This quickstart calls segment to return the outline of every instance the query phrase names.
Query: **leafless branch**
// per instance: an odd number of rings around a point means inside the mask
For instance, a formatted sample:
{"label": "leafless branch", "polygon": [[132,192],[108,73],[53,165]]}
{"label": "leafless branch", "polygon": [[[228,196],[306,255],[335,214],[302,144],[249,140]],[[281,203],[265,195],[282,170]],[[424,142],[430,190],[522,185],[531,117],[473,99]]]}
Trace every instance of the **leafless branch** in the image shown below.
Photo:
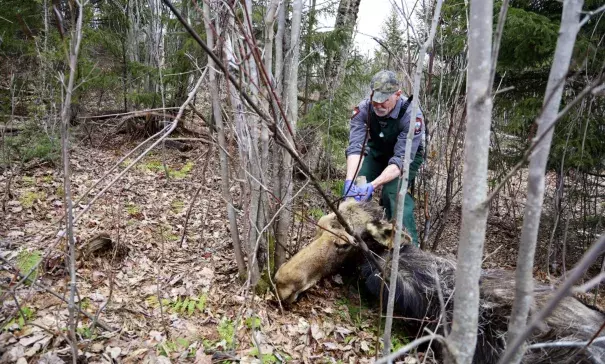
{"label": "leafless branch", "polygon": [[[522,158],[507,174],[501,181],[496,188],[494,188],[483,204],[487,207],[506,184],[524,165],[529,159],[532,153],[547,134],[555,127],[557,122],[561,120],[576,104],[598,87],[605,78],[603,75],[596,80],[581,91],[576,98],[566,105],[565,108],[558,113],[554,121],[544,131],[534,138],[531,145],[525,152]],[[541,114],[538,118],[539,118],[543,115]]]}
{"label": "leafless branch", "polygon": [[497,65],[498,56],[500,47],[500,43],[502,36],[506,19],[508,7],[509,0],[503,0],[500,10],[497,27],[494,36],[492,47],[492,61],[490,73],[490,77],[489,84],[491,89],[494,81]]}
{"label": "leafless branch", "polygon": [[[591,343],[588,341],[559,341],[557,342],[553,342],[533,344],[528,346],[527,350],[543,349],[547,348],[560,347],[582,347]],[[592,341],[592,343],[605,342],[605,337],[601,337],[596,339]]]}
{"label": "leafless branch", "polygon": [[507,349],[500,358],[497,364],[509,363],[511,358],[516,351],[523,343],[531,333],[533,329],[549,315],[556,307],[562,299],[566,297],[571,293],[573,285],[577,282],[597,257],[605,252],[605,234],[598,239],[584,255],[573,271],[570,272],[568,278],[557,288],[552,297],[543,307],[540,311],[533,315],[531,321],[525,326],[524,330],[517,335],[514,340],[507,345]]}
{"label": "leafless branch", "polygon": [[[64,296],[60,295],[54,291],[50,288],[39,282],[32,279],[32,284],[40,288],[51,295],[65,303],[68,303],[68,301]],[[16,268],[8,261],[4,258],[0,256],[0,261],[9,266],[18,277],[25,279],[25,275],[19,272],[20,271]],[[112,332],[117,331],[101,320],[97,320],[98,325],[108,332]],[[94,320],[94,316],[84,310],[78,309],[81,314],[83,314],[91,320]],[[14,291],[15,286],[11,287]]]}
{"label": "leafless branch", "polygon": [[382,357],[376,361],[376,364],[391,363],[395,359],[415,348],[425,343],[436,339],[437,340],[441,341],[445,344],[447,344],[445,339],[442,335],[432,334],[417,339],[399,349],[395,352],[388,355]]}
{"label": "leafless branch", "polygon": [[601,12],[605,11],[605,4],[597,9],[594,9],[596,10],[586,12],[587,15],[582,19],[579,25],[579,27],[581,27],[587,23],[590,19],[593,16]]}
{"label": "leafless branch", "polygon": [[580,286],[573,289],[574,294],[575,293],[586,293],[591,290],[595,287],[599,285],[604,279],[605,281],[605,272],[601,272],[601,273],[587,282]]}
{"label": "leafless branch", "polygon": [[[384,347],[383,350],[383,355],[387,355],[390,351],[392,320],[396,290],[400,247],[401,245],[402,234],[396,232],[393,247],[389,287],[389,294],[387,304],[387,314],[383,338]],[[415,120],[419,103],[420,85],[424,63],[424,57],[427,51],[432,44],[441,12],[442,0],[437,0],[431,26],[430,32],[421,48],[417,63],[412,95],[413,97],[411,108],[410,120]],[[405,201],[405,195],[407,192],[411,158],[411,151],[414,128],[410,127],[407,134],[407,140],[405,146],[405,153],[403,157],[403,168],[399,182],[400,185],[397,196],[397,202],[395,222],[396,226],[395,231],[399,232],[403,231],[403,213]]]}
{"label": "leafless branch", "polygon": [[308,176],[312,184],[329,207],[335,214],[339,223],[341,223],[346,232],[355,237],[356,242],[374,266],[378,267],[380,266],[371,253],[363,240],[358,234],[354,232],[324,191],[316,178],[310,171],[309,167],[303,162],[300,156],[293,147],[277,124],[270,119],[265,112],[263,112],[243,89],[241,85],[228,70],[220,60],[208,47],[191,27],[169,0],[163,0],[194,39],[214,61],[223,72],[231,83],[239,92],[249,105],[261,118],[268,126],[273,133],[276,143],[285,149],[293,158],[298,164],[300,169]]}

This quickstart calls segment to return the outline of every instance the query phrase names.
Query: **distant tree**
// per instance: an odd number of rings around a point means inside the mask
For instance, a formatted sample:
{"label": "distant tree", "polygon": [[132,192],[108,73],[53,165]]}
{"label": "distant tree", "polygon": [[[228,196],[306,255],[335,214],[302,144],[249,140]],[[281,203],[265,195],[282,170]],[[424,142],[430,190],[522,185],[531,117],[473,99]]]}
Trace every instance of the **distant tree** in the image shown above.
{"label": "distant tree", "polygon": [[393,6],[386,21],[383,25],[381,31],[381,37],[382,45],[378,47],[375,53],[375,59],[380,68],[391,69],[399,69],[405,66],[401,63],[404,59],[405,43],[401,26],[402,20],[401,15],[395,6]]}

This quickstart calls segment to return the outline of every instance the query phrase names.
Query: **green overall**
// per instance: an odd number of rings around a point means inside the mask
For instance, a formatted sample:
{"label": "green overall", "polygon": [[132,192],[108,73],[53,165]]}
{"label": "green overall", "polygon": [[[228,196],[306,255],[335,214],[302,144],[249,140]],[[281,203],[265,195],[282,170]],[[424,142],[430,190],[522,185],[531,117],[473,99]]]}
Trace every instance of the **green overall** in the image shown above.
{"label": "green overall", "polygon": [[[378,118],[373,112],[370,104],[369,109],[370,137],[367,144],[369,151],[364,158],[363,163],[358,175],[365,176],[368,182],[372,181],[378,177],[388,165],[389,158],[393,157],[394,149],[400,131],[399,121],[405,113],[407,108],[405,104],[402,106],[397,120],[390,119],[387,123],[383,122],[384,127],[381,126]],[[396,206],[398,189],[398,185],[401,178],[395,178],[395,179],[383,185],[381,194],[380,203],[385,209],[386,217],[390,220],[396,218]],[[415,246],[419,246],[416,225],[413,213],[414,207],[414,200],[409,191],[405,195],[405,199],[403,217],[403,225],[412,238],[412,242]],[[423,155],[422,146],[420,146],[414,157],[410,166],[408,187],[412,185],[419,168],[423,161]]]}

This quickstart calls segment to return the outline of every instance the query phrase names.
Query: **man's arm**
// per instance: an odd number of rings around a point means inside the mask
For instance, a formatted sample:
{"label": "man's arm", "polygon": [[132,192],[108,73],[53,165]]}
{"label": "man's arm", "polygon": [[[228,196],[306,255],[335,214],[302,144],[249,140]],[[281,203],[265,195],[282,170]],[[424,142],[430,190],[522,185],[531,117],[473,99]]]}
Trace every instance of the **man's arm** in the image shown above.
{"label": "man's arm", "polygon": [[371,182],[374,189],[391,181],[399,177],[400,173],[399,167],[395,164],[389,164],[383,171],[375,180]]}
{"label": "man's arm", "polygon": [[355,172],[358,171],[358,166],[362,162],[361,151],[366,135],[366,125],[368,100],[364,100],[354,110],[350,121],[349,144],[346,150],[347,165],[346,180],[352,180],[355,176]]}
{"label": "man's arm", "polygon": [[[355,172],[357,171],[358,172],[361,168],[361,164],[363,160],[359,154],[355,155],[349,155],[347,158],[347,163],[346,180],[352,180],[355,176]],[[359,169],[358,167],[359,164]]]}

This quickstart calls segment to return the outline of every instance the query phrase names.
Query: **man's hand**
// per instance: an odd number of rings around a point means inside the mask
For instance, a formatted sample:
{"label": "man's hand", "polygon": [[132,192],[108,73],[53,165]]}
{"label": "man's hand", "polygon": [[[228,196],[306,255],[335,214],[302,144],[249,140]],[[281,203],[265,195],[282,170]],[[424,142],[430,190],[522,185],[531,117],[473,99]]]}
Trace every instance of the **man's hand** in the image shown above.
{"label": "man's hand", "polygon": [[355,185],[352,180],[345,180],[344,185],[343,197],[355,197],[357,200],[357,190]]}
{"label": "man's hand", "polygon": [[366,201],[370,200],[374,189],[373,185],[371,183],[367,183],[360,186],[356,186],[356,190],[358,197],[356,197],[357,202],[358,201]]}

